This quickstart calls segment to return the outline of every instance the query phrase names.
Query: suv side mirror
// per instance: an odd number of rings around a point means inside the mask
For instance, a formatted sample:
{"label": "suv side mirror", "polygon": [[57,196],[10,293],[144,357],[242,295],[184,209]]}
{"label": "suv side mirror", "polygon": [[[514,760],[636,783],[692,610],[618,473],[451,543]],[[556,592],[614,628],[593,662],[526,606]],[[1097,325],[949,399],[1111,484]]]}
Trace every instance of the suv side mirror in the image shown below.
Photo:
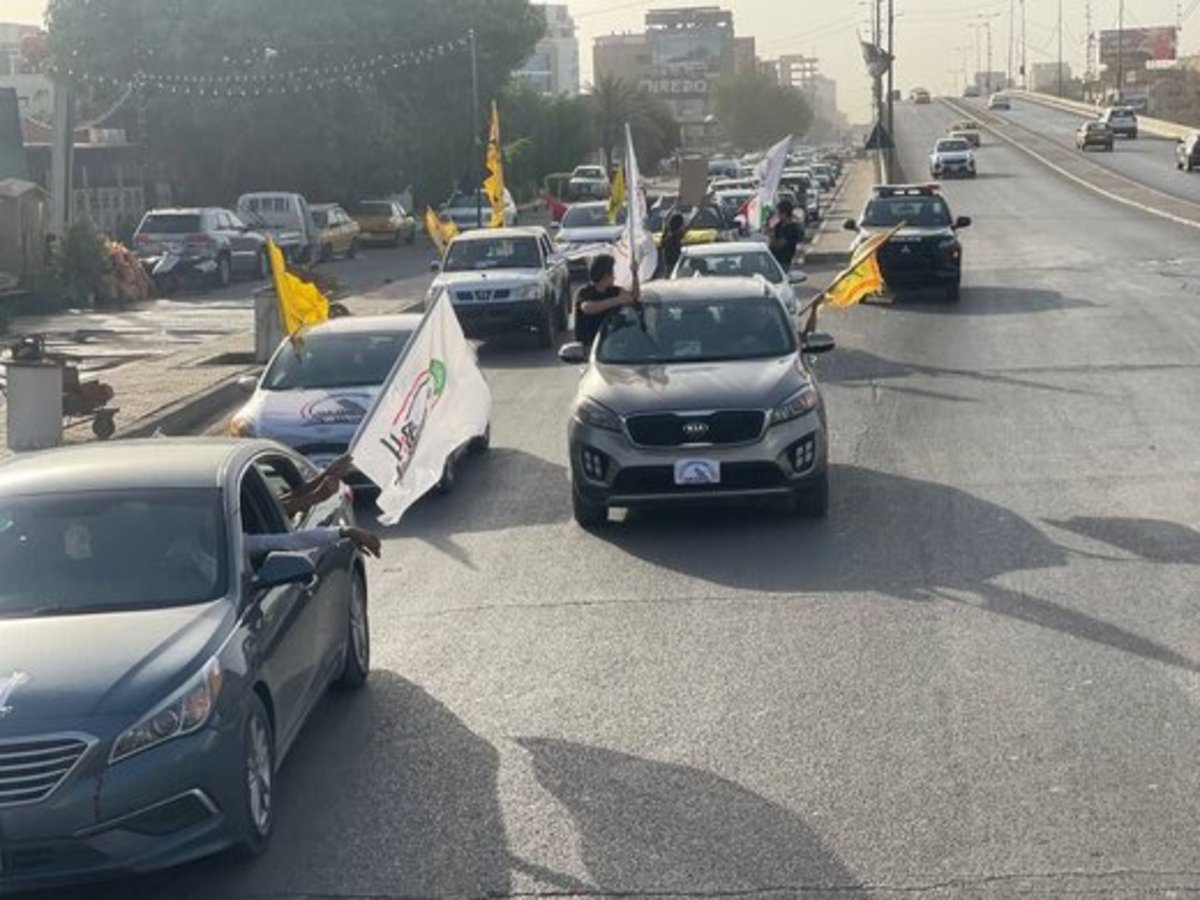
{"label": "suv side mirror", "polygon": [[245,393],[252,393],[256,390],[259,380],[258,376],[252,375],[243,375],[238,378],[236,382],[237,387]]}
{"label": "suv side mirror", "polygon": [[961,216],[956,219],[954,226],[955,229],[960,229],[970,227],[972,223],[971,217]]}
{"label": "suv side mirror", "polygon": [[801,341],[803,351],[808,354],[822,354],[827,353],[835,349],[836,345],[834,338],[830,335],[825,333],[814,332],[802,336]]}
{"label": "suv side mirror", "polygon": [[853,219],[846,219],[843,226],[844,230],[857,232],[859,230],[857,222]]}
{"label": "suv side mirror", "polygon": [[298,584],[308,582],[316,576],[316,569],[312,561],[305,555],[297,553],[280,553],[270,553],[255,572],[253,584],[256,589],[264,589],[291,584]]}
{"label": "suv side mirror", "polygon": [[568,343],[562,346],[557,355],[562,363],[580,365],[588,363],[588,349],[581,343],[576,341]]}

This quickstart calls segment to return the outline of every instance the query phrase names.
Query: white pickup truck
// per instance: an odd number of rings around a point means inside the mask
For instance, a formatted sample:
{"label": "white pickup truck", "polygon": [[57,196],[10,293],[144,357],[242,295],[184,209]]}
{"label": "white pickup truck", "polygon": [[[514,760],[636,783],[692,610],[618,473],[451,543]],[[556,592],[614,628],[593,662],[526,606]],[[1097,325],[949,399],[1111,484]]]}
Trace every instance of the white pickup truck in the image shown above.
{"label": "white pickup truck", "polygon": [[447,292],[467,337],[482,338],[501,333],[533,331],[544,349],[552,347],[557,332],[567,327],[570,311],[570,284],[566,258],[554,245],[545,229],[538,226],[479,230],[459,235],[451,242],[442,261],[432,264],[437,274],[427,294],[427,307]]}

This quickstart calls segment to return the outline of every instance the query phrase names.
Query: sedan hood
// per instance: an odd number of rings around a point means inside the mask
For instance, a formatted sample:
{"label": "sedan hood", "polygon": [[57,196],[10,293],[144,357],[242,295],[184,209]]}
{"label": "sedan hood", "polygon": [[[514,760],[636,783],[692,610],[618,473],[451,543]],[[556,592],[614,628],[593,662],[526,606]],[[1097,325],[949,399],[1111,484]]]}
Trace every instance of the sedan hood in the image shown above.
{"label": "sedan hood", "polygon": [[316,444],[348,444],[364,418],[374,405],[380,390],[379,385],[345,388],[283,391],[259,391],[241,414],[254,423],[257,436],[273,439],[295,448]]}
{"label": "sedan hood", "polygon": [[580,397],[589,397],[621,415],[660,411],[695,411],[725,409],[772,409],[800,389],[809,380],[798,367],[795,355],[776,359],[732,362],[679,364],[630,367],[598,364],[590,368],[580,385]]}
{"label": "sedan hood", "polygon": [[555,238],[560,245],[569,244],[615,243],[622,235],[626,227],[619,225],[597,226],[569,228],[562,228]]}
{"label": "sedan hood", "polygon": [[539,282],[544,270],[536,269],[513,269],[455,272],[442,272],[434,279],[433,286],[456,289],[466,287],[482,287],[499,288],[525,285]]}
{"label": "sedan hood", "polygon": [[225,599],[202,605],[134,612],[8,620],[0,622],[0,694],[8,693],[1,705],[8,711],[0,717],[0,738],[27,735],[48,725],[75,728],[90,716],[139,715],[150,710],[216,653],[236,621],[233,605]]}

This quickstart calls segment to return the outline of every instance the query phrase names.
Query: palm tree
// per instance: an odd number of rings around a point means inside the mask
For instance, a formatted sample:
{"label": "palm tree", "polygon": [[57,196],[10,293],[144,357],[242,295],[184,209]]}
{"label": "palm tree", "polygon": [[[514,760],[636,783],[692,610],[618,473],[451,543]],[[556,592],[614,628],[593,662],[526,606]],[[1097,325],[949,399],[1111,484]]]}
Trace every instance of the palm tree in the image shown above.
{"label": "palm tree", "polygon": [[637,110],[639,90],[633,83],[619,77],[605,75],[594,84],[590,97],[596,124],[596,131],[601,141],[606,169],[611,172],[613,168],[613,149],[621,143],[625,123],[634,119]]}

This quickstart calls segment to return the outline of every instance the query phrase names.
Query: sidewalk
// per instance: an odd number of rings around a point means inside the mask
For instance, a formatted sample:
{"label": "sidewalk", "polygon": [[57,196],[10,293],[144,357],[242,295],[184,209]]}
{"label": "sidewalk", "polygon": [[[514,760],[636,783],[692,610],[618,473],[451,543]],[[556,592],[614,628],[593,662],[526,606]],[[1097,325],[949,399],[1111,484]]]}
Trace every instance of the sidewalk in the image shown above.
{"label": "sidewalk", "polygon": [[[237,385],[238,377],[256,372],[261,368],[253,360],[254,334],[248,330],[229,334],[161,356],[132,362],[99,374],[100,379],[113,387],[116,395],[111,405],[118,408],[116,438],[147,437],[159,431],[168,435],[186,435],[233,406],[244,395]],[[355,315],[372,315],[402,312],[420,302],[410,294],[401,297],[391,285],[341,300]],[[65,443],[79,443],[94,440],[90,419],[64,427]],[[7,408],[0,401],[0,461],[12,455],[7,446]],[[84,381],[94,380],[85,373]]]}
{"label": "sidewalk", "polygon": [[843,229],[845,220],[858,218],[876,183],[875,163],[871,158],[853,161],[848,167],[846,173],[823,215],[819,230],[805,251],[805,264],[816,265],[845,262],[856,234]]}

